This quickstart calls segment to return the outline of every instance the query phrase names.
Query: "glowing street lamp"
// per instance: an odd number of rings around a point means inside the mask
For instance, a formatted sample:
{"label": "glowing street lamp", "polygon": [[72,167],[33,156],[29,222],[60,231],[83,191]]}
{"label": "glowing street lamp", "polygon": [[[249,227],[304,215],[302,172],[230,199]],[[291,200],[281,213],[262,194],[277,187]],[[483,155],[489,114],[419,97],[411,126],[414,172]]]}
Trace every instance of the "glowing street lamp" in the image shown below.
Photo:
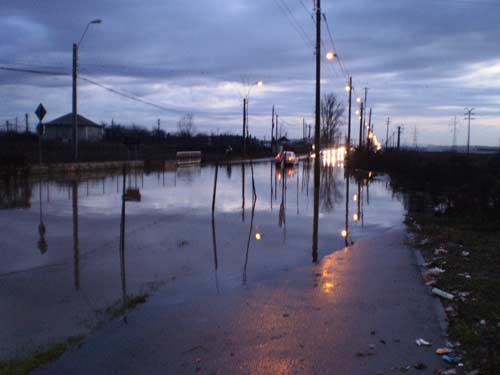
{"label": "glowing street lamp", "polygon": [[348,231],[344,229],[341,231],[341,235],[343,238],[347,237],[348,232],[346,232]]}
{"label": "glowing street lamp", "polygon": [[326,54],[326,59],[329,61],[335,60],[334,59],[336,55],[333,51],[328,51]]}

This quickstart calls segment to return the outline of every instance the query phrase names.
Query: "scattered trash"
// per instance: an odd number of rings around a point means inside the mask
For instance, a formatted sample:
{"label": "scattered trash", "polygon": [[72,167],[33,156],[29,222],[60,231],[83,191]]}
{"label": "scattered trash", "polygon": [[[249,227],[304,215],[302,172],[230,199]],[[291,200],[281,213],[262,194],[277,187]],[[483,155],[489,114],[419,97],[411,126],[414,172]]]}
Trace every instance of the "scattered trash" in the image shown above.
{"label": "scattered trash", "polygon": [[474,369],[476,370],[473,370],[465,374],[466,375],[479,375],[480,373],[478,369]]}
{"label": "scattered trash", "polygon": [[438,370],[438,373],[442,375],[454,375],[456,374],[456,370],[454,369],[450,369],[446,370]]}
{"label": "scattered trash", "polygon": [[452,350],[446,347],[442,347],[444,348],[440,348],[436,349],[436,354],[441,355],[447,354],[451,353]]}
{"label": "scattered trash", "polygon": [[385,345],[386,345],[386,341],[382,339],[381,338],[380,343],[381,343]]}
{"label": "scattered trash", "polygon": [[483,318],[480,322],[480,324],[484,326],[485,324],[486,326],[486,322]]}
{"label": "scattered trash", "polygon": [[416,341],[415,341],[418,346],[431,346],[431,343],[427,341],[422,338],[418,338],[420,339],[416,339]]}
{"label": "scattered trash", "polygon": [[449,251],[441,247],[434,249],[434,254],[436,255],[443,254],[447,254],[448,252]]}
{"label": "scattered trash", "polygon": [[285,318],[289,317],[290,315],[288,313],[284,313],[282,316]]}
{"label": "scattered trash", "polygon": [[[420,241],[420,245],[425,245],[429,243],[429,239],[427,238],[424,239]],[[420,228],[416,228],[419,230],[420,230]]]}
{"label": "scattered trash", "polygon": [[433,288],[432,291],[432,293],[436,295],[445,299],[452,300],[454,299],[454,296],[451,294],[447,292],[437,288]]}
{"label": "scattered trash", "polygon": [[445,272],[445,270],[439,267],[435,267],[433,268],[429,268],[431,269],[427,270],[426,274],[432,276],[436,276],[440,274]]}
{"label": "scattered trash", "polygon": [[448,363],[452,364],[456,364],[460,362],[462,360],[462,356],[458,354],[456,355],[444,354],[441,358]]}
{"label": "scattered trash", "polygon": [[462,256],[466,257],[470,255],[470,252],[466,251],[462,251]]}
{"label": "scattered trash", "polygon": [[423,370],[427,369],[427,366],[423,363],[420,362],[420,363],[415,364],[413,367],[418,370]]}

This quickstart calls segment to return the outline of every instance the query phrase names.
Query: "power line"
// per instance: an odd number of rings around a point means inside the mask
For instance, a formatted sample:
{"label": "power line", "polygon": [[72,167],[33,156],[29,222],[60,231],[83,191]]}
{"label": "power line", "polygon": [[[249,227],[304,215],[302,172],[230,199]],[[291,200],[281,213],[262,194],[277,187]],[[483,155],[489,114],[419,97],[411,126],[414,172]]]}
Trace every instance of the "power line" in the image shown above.
{"label": "power line", "polygon": [[19,68],[3,66],[0,66],[0,70],[18,72],[30,73],[44,75],[63,76],[67,76],[71,75],[69,73],[59,72],[40,70],[23,68]]}
{"label": "power line", "polygon": [[323,13],[323,19],[326,26],[330,41],[335,52],[337,59],[339,65],[345,78],[348,78],[350,75],[345,67],[339,52],[338,51],[336,47],[334,39],[327,19],[326,14]]}

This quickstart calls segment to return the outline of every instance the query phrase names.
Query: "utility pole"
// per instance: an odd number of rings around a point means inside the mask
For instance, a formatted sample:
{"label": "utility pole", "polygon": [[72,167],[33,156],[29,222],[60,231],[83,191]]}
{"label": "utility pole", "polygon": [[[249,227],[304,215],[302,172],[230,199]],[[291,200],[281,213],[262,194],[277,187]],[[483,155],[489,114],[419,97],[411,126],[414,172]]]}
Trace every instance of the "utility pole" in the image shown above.
{"label": "utility pole", "polygon": [[314,204],[313,227],[313,231],[312,258],[313,262],[317,262],[318,258],[318,240],[319,218],[320,173],[320,97],[321,59],[321,5],[320,7],[321,0],[316,0],[316,75],[315,126],[315,145],[314,176]]}
{"label": "utility pole", "polygon": [[246,98],[243,98],[243,120],[242,139],[242,154],[244,158],[246,155],[246,111]]}
{"label": "utility pole", "polygon": [[157,122],[157,126],[158,136],[160,133],[160,119],[158,119]]}
{"label": "utility pole", "polygon": [[360,115],[359,134],[359,150],[360,152],[362,148],[363,138],[363,102],[361,102],[360,105]]}
{"label": "utility pole", "polygon": [[370,151],[371,144],[370,140],[371,126],[372,109],[370,106],[369,115],[368,127],[367,138],[367,151]]}
{"label": "utility pole", "polygon": [[452,149],[454,151],[456,151],[457,145],[457,127],[456,116],[454,116],[453,131]]}
{"label": "utility pole", "polygon": [[273,104],[272,111],[272,123],[271,140],[271,152],[274,153],[274,142],[275,144],[274,131],[275,124],[274,120],[275,120],[274,106]]}
{"label": "utility pole", "polygon": [[401,130],[401,126],[398,126],[397,129],[398,129],[397,132],[397,149],[399,152],[400,148],[400,138]]}
{"label": "utility pole", "polygon": [[73,133],[72,131],[73,154],[73,161],[76,162],[78,161],[78,140],[77,105],[77,74],[78,46],[75,42],[73,45],[73,54],[72,77],[72,127]]}
{"label": "utility pole", "polygon": [[470,130],[471,116],[476,114],[473,113],[474,108],[465,108],[465,119],[468,119],[468,126],[467,145],[467,155],[469,155],[470,151]]}
{"label": "utility pole", "polygon": [[17,134],[18,130],[18,117],[15,117],[15,131]]}
{"label": "utility pole", "polygon": [[390,121],[390,117],[387,117],[386,130],[386,134],[385,147],[387,151],[388,146],[389,130]]}
{"label": "utility pole", "polygon": [[25,116],[25,132],[28,133],[29,133],[29,125],[28,118],[29,120],[28,116],[28,113],[26,113]]}
{"label": "utility pole", "polygon": [[[277,145],[278,146],[279,143],[278,142],[279,139],[281,135],[282,134],[278,134],[279,128],[279,117],[277,113],[276,115],[276,125],[275,123],[276,129],[276,135]],[[278,147],[277,147],[277,151],[278,151]],[[281,133],[281,131],[279,132]]]}
{"label": "utility pole", "polygon": [[349,96],[348,115],[348,131],[346,145],[347,152],[351,151],[350,150],[351,136],[351,118],[352,98],[352,76],[349,77],[349,82],[347,87],[349,92]]}
{"label": "utility pole", "polygon": [[417,126],[415,123],[414,128],[413,141],[413,145],[416,151],[417,147]]}
{"label": "utility pole", "polygon": [[305,120],[303,117],[303,125],[302,123],[303,127],[303,142],[305,142]]}

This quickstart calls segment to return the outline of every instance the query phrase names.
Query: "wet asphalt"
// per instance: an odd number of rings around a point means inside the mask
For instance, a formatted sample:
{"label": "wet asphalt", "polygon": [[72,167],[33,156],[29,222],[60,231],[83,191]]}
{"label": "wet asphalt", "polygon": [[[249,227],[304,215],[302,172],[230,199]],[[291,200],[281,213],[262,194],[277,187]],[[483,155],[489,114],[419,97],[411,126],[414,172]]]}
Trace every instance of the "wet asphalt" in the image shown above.
{"label": "wet asphalt", "polygon": [[[324,257],[318,265],[303,263],[285,266],[242,281],[218,280],[216,272],[202,282],[173,283],[154,294],[147,303],[130,312],[125,319],[116,320],[105,328],[90,335],[81,346],[71,348],[57,361],[33,373],[38,375],[67,374],[250,374],[254,375],[279,374],[433,374],[437,369],[446,367],[433,351],[446,342],[436,311],[437,303],[423,283],[414,251],[406,245],[406,234],[403,228],[377,234]],[[310,240],[292,239],[286,247],[291,251],[309,252]],[[432,347],[419,347],[414,343],[418,337],[432,342]],[[231,241],[230,233],[217,240],[227,245]],[[425,370],[416,370],[413,365],[424,364]]]}

